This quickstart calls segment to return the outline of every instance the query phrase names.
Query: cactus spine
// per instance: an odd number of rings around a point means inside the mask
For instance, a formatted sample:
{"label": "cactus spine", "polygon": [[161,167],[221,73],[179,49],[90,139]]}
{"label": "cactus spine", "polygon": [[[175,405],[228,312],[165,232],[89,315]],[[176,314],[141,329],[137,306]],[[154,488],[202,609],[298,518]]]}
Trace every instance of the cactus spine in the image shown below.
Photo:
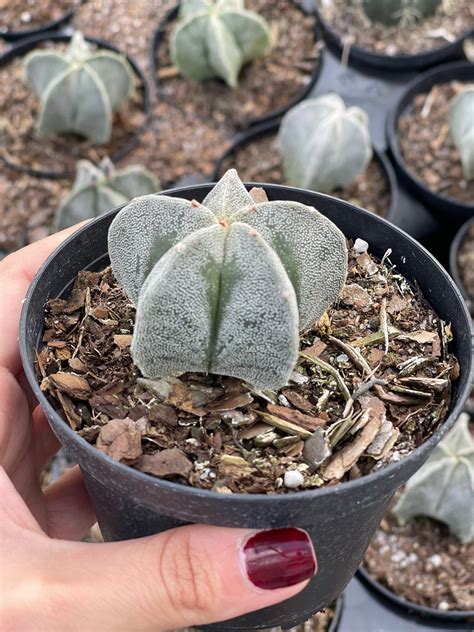
{"label": "cactus spine", "polygon": [[27,84],[37,93],[41,103],[37,124],[38,133],[47,136],[70,132],[76,133],[88,139],[95,144],[102,144],[109,141],[112,133],[113,114],[119,109],[132,92],[134,79],[132,69],[124,56],[107,50],[92,51],[80,32],[75,32],[68,48],[65,52],[46,50],[35,50],[28,54],[24,63]]}
{"label": "cactus spine", "polygon": [[449,111],[449,123],[450,133],[453,141],[459,150],[464,174],[467,180],[474,180],[474,85],[468,87],[462,92],[453,98],[450,104]]}
{"label": "cactus spine", "polygon": [[278,139],[278,144],[287,183],[295,186],[329,193],[340,187],[348,186],[356,177],[364,172],[373,155],[368,125],[368,117],[364,111],[357,107],[346,108],[342,99],[337,94],[328,94],[321,97],[305,101],[292,108],[284,117],[281,124]]}
{"label": "cactus spine", "polygon": [[263,56],[271,46],[271,34],[267,23],[257,14],[245,9],[243,0],[182,0],[180,11],[180,22],[172,34],[171,47],[171,57],[183,76],[200,81],[217,77],[222,79],[232,88],[237,87],[239,74],[243,65],[252,60]]}
{"label": "cactus spine", "polygon": [[402,23],[417,21],[434,14],[438,6],[442,4],[442,0],[361,0],[362,7],[368,17],[373,21],[381,22],[388,25]]}
{"label": "cactus spine", "polygon": [[116,216],[109,230],[109,253],[114,274],[138,308],[132,346],[134,360],[146,377],[154,378],[179,374],[186,371],[210,372],[238,377],[262,388],[279,388],[286,383],[297,359],[300,331],[320,317],[339,294],[345,281],[347,262],[345,239],[336,226],[313,208],[294,202],[282,201],[255,203],[233,169],[229,170],[201,204],[167,196],[151,195],[135,199]]}
{"label": "cactus spine", "polygon": [[105,158],[98,167],[86,160],[82,160],[77,163],[75,180],[71,191],[56,213],[54,224],[54,230],[61,230],[84,220],[96,217],[115,207],[126,203],[135,197],[152,193],[158,191],[160,187],[159,182],[152,173],[139,165],[132,165],[121,170],[117,170],[109,159]]}

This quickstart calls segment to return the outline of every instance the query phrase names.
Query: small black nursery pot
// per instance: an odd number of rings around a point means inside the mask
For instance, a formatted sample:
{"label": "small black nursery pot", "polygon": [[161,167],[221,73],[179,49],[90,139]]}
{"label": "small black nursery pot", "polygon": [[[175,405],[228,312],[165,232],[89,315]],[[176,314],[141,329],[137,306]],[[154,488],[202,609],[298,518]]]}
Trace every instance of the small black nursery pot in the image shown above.
{"label": "small black nursery pot", "polygon": [[[397,488],[404,484],[419,468],[458,417],[470,386],[471,375],[470,319],[463,300],[450,276],[425,249],[405,233],[386,221],[347,203],[325,195],[283,186],[263,185],[269,199],[290,200],[313,206],[336,223],[348,239],[363,238],[368,241],[373,254],[380,258],[390,248],[392,261],[410,282],[416,282],[440,318],[451,323],[454,334],[453,351],[460,362],[460,378],[454,385],[448,417],[436,433],[408,457],[366,476],[337,486],[282,495],[246,494],[224,494],[181,485],[149,476],[113,460],[90,445],[69,427],[40,389],[35,371],[35,351],[42,346],[44,307],[48,299],[65,295],[70,290],[77,273],[85,269],[98,270],[108,265],[107,240],[108,229],[119,208],[81,228],[51,255],[33,280],[24,304],[20,327],[20,345],[25,374],[53,429],[68,453],[81,467],[105,540],[120,540],[153,534],[188,523],[205,523],[219,526],[264,529],[293,526],[308,530],[318,559],[318,572],[303,592],[283,603],[206,628],[223,632],[251,631],[279,626],[290,628],[307,620],[317,611],[326,607],[338,597],[358,568],[365,551]],[[202,185],[174,190],[166,194],[191,200],[202,201],[213,185]]]}
{"label": "small black nursery pot", "polygon": [[474,226],[474,216],[471,220],[462,225],[452,242],[450,249],[449,262],[450,273],[459,289],[466,302],[470,301],[465,287],[462,281],[459,273],[458,260],[459,252],[465,237],[472,226]]}
{"label": "small black nursery pot", "polygon": [[407,165],[400,149],[400,134],[399,125],[400,119],[413,102],[417,94],[424,93],[429,93],[433,86],[454,81],[470,82],[474,80],[474,64],[465,61],[447,64],[429,71],[414,79],[407,87],[387,119],[387,138],[391,155],[402,180],[413,193],[433,215],[437,216],[441,219],[460,222],[464,219],[474,216],[474,199],[469,203],[435,192],[429,188],[427,184],[413,174]]}
{"label": "small black nursery pot", "polygon": [[[95,45],[99,48],[111,51],[125,56],[138,80],[137,87],[142,99],[144,116],[143,123],[133,131],[119,149],[109,156],[113,163],[117,163],[125,157],[135,146],[139,141],[140,137],[147,128],[150,122],[152,113],[152,107],[150,90],[146,77],[133,58],[123,53],[120,49],[109,43],[100,39],[84,36],[85,41]],[[17,58],[22,57],[45,42],[69,43],[73,35],[57,34],[48,32],[21,41],[0,57],[0,67],[7,65]],[[75,172],[63,168],[52,171],[42,168],[33,168],[11,159],[7,152],[0,152],[0,159],[12,170],[30,175],[35,177],[53,179],[72,178]]]}
{"label": "small black nursery pot", "polygon": [[[180,6],[179,4],[168,11],[156,30],[153,36],[150,48],[150,64],[153,77],[155,82],[157,93],[162,100],[167,102],[176,107],[182,109],[184,104],[173,101],[169,96],[164,89],[163,84],[159,76],[159,71],[163,65],[160,59],[159,48],[164,45],[168,28],[177,20]],[[284,107],[280,107],[256,117],[244,118],[235,122],[235,128],[238,130],[245,130],[277,118],[281,116],[292,107],[307,97],[313,89],[319,77],[323,61],[320,55],[314,64],[310,80],[304,86]],[[314,33],[316,38],[316,24],[314,27]],[[199,111],[195,114],[199,117]]]}
{"label": "small black nursery pot", "polygon": [[[0,38],[1,38],[8,42],[16,42],[21,39],[28,38],[35,36],[41,35],[47,32],[59,30],[68,24],[73,18],[78,8],[77,6],[65,11],[58,19],[50,20],[42,25],[34,28],[27,28],[19,30],[15,28],[11,28],[7,25],[0,26]],[[88,0],[81,0],[79,4],[83,4]]]}
{"label": "small black nursery pot", "polygon": [[[415,54],[407,54],[389,55],[380,53],[355,45],[348,46],[348,60],[351,65],[384,73],[388,80],[391,76],[395,80],[398,73],[414,73],[428,69],[440,64],[446,63],[464,58],[463,51],[464,40],[472,35],[474,29],[471,27],[462,35],[452,42],[447,43],[439,47]],[[343,35],[334,30],[330,24],[323,18],[320,10],[316,6],[314,9],[325,40],[329,48],[342,58],[345,48]]]}

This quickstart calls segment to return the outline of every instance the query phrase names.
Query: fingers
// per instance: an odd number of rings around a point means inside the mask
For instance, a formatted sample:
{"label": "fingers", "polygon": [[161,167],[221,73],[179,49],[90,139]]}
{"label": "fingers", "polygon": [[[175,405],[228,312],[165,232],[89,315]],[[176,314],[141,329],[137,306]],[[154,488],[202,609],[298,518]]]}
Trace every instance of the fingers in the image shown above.
{"label": "fingers", "polygon": [[57,453],[60,447],[60,443],[54,434],[48,422],[45,414],[41,406],[38,404],[32,414],[32,446],[34,453],[34,460],[36,468],[36,473],[39,475],[47,464],[51,461],[52,457]]}
{"label": "fingers", "polygon": [[50,485],[44,492],[45,497],[48,535],[53,538],[60,538],[64,540],[77,540],[82,538],[96,521],[95,515],[91,505],[84,481],[78,466],[67,471],[62,477]]}
{"label": "fingers", "polygon": [[[306,532],[294,529],[282,529],[261,532],[200,526],[188,526],[147,538],[117,543],[68,545],[62,542],[55,543],[60,550],[51,558],[54,565],[54,586],[65,586],[67,591],[76,598],[68,603],[68,617],[81,622],[82,628],[105,632],[114,631],[154,632],[224,620],[277,603],[292,596],[301,590],[315,571],[316,565],[313,549]],[[59,603],[67,596],[60,593],[57,597]],[[62,562],[67,554],[67,565]]]}
{"label": "fingers", "polygon": [[80,228],[82,223],[67,229],[26,247],[10,255],[0,262],[0,286],[2,290],[0,298],[0,330],[2,334],[2,343],[0,347],[0,365],[8,369],[12,374],[17,375],[21,367],[18,346],[18,328],[22,302],[30,283],[36,272],[43,262],[60,243]]}

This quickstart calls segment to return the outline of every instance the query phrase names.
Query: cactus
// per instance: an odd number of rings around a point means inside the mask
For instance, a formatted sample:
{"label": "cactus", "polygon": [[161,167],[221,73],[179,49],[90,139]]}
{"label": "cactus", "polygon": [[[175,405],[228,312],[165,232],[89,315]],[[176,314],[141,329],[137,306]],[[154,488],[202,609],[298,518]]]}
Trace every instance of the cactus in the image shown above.
{"label": "cactus", "polygon": [[40,134],[46,136],[69,132],[74,132],[88,139],[95,144],[102,144],[109,141],[112,131],[113,114],[119,109],[132,92],[134,80],[132,68],[124,56],[105,50],[93,53],[80,32],[75,32],[69,46],[65,52],[46,50],[35,50],[28,54],[24,63],[27,83],[37,94],[41,102],[37,123],[37,129]]}
{"label": "cactus", "polygon": [[417,21],[434,14],[438,6],[442,4],[442,0],[360,0],[364,11],[370,20],[380,22],[389,25]]}
{"label": "cactus", "polygon": [[135,197],[152,193],[158,191],[160,187],[159,182],[152,173],[139,165],[132,165],[122,170],[116,170],[110,159],[104,158],[99,167],[86,160],[82,160],[77,163],[75,180],[71,191],[56,213],[53,227],[55,231],[64,229],[81,221],[99,216],[113,208],[126,203]]}
{"label": "cactus", "polygon": [[431,456],[424,465],[409,481],[394,510],[402,524],[416,516],[427,516],[447,524],[451,532],[463,543],[474,541],[474,439],[469,428],[469,416],[465,413],[460,416],[454,427],[435,449]]}
{"label": "cactus", "polygon": [[255,13],[245,9],[243,0],[182,0],[180,11],[180,22],[172,34],[171,45],[171,54],[173,61],[184,77],[200,81],[217,77],[223,79],[232,89],[237,86],[239,73],[244,64],[265,54],[271,46],[271,32],[265,20]]}
{"label": "cactus", "polygon": [[209,372],[237,377],[262,388],[278,388],[286,384],[297,358],[300,331],[313,323],[339,295],[345,281],[347,262],[345,238],[335,225],[313,208],[296,202],[282,201],[255,203],[234,170],[229,170],[201,203],[159,195],[150,195],[135,199],[116,216],[109,230],[109,253],[114,274],[137,307],[135,330],[132,343],[132,356],[144,375],[151,378],[175,375],[186,371]]}
{"label": "cactus", "polygon": [[356,177],[364,172],[373,155],[368,125],[368,117],[364,111],[357,107],[346,108],[342,99],[337,95],[332,93],[302,102],[290,110],[283,118],[278,137],[278,146],[282,158],[285,177],[288,184],[299,187],[329,193],[337,188],[349,185]]}
{"label": "cactus", "polygon": [[453,141],[460,151],[462,165],[464,174],[467,180],[474,180],[474,85],[468,87],[462,92],[453,98],[449,107],[449,123],[450,133]]}

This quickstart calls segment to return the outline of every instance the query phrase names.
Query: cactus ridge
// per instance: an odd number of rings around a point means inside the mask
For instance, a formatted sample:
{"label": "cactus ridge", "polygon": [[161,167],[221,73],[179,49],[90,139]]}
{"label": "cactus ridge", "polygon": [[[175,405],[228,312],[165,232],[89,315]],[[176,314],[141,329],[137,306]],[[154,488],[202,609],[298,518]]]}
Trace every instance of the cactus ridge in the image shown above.
{"label": "cactus ridge", "polygon": [[356,177],[364,172],[372,158],[373,154],[368,124],[367,114],[361,109],[357,107],[346,108],[342,99],[333,93],[305,101],[291,109],[283,118],[278,137],[278,146],[282,159],[286,181],[293,186],[329,193],[340,187],[348,186]]}
{"label": "cactus ridge", "polygon": [[102,50],[93,53],[80,32],[75,32],[68,48],[65,52],[34,50],[26,56],[24,65],[27,84],[36,92],[41,101],[41,105],[36,125],[38,132],[46,136],[69,132],[73,132],[85,137],[95,144],[103,144],[111,139],[113,115],[130,95],[133,89],[134,80],[133,71],[125,57],[114,52]]}
{"label": "cactus ridge", "polygon": [[210,372],[238,377],[262,388],[278,388],[286,383],[297,359],[299,332],[320,317],[342,290],[347,270],[347,253],[344,237],[334,224],[311,207],[295,202],[284,201],[255,203],[234,170],[229,170],[201,203],[157,195],[145,196],[134,200],[116,216],[109,230],[109,254],[115,275],[137,307],[135,330],[132,346],[133,357],[145,376],[153,378],[178,374],[185,371]]}
{"label": "cactus ridge", "polygon": [[172,34],[171,43],[171,57],[183,76],[192,79],[200,81],[217,77],[222,79],[232,88],[236,88],[241,68],[245,63],[263,56],[271,46],[271,34],[267,23],[256,13],[246,10],[243,0],[183,0],[180,6],[180,22]]}
{"label": "cactus ridge", "polygon": [[459,150],[464,174],[467,180],[474,180],[474,85],[469,85],[466,89],[452,99],[449,108],[449,127],[452,140]]}

